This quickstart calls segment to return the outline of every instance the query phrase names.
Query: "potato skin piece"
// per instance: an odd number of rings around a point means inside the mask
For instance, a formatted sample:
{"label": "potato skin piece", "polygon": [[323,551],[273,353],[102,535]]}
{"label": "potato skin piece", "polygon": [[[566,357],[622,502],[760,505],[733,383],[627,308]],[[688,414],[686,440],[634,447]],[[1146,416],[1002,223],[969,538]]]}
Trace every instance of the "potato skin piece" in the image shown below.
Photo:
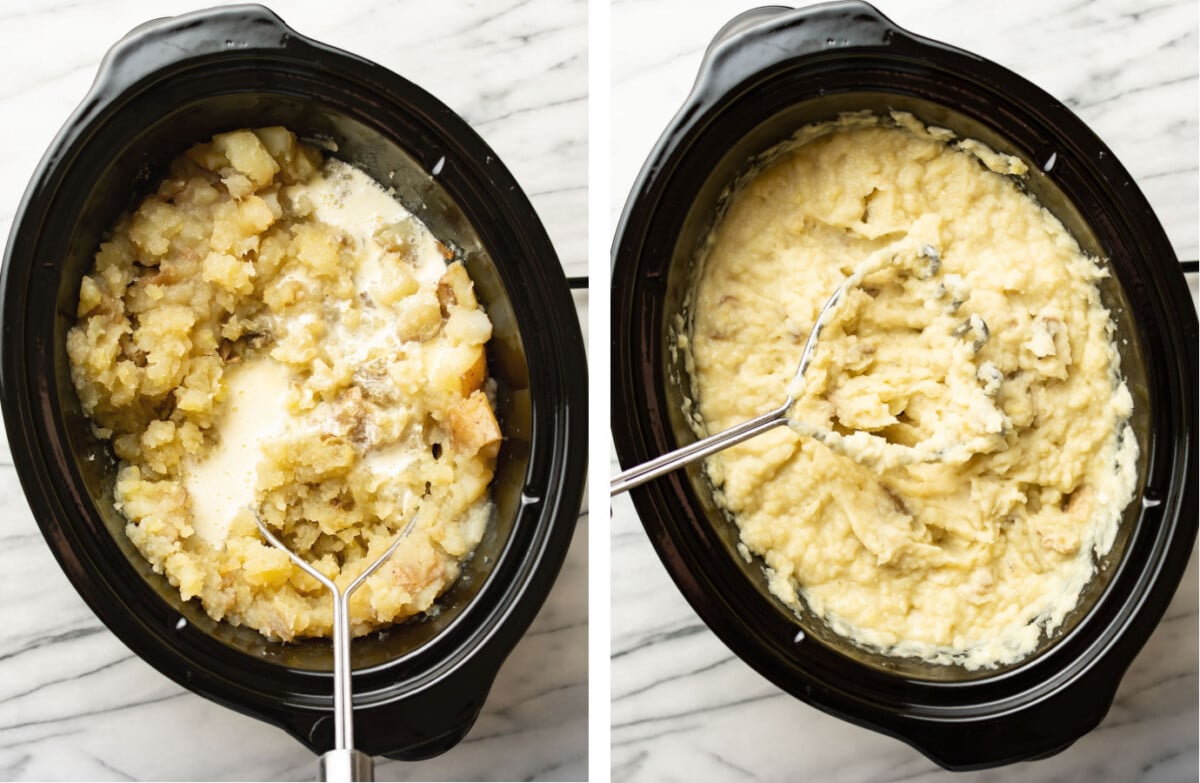
{"label": "potato skin piece", "polygon": [[473,291],[473,284],[462,262],[455,261],[448,266],[438,283],[437,294],[443,315],[448,315],[450,310],[453,306],[460,305],[470,309],[476,308],[478,304]]}
{"label": "potato skin piece", "polygon": [[482,391],[477,390],[451,411],[449,418],[449,428],[455,448],[468,455],[479,453],[488,458],[494,459],[498,453],[502,437],[498,423],[486,396]]}
{"label": "potato skin piece", "polygon": [[477,358],[474,362],[461,377],[462,391],[465,397],[472,392],[481,389],[487,377],[486,351],[479,345]]}

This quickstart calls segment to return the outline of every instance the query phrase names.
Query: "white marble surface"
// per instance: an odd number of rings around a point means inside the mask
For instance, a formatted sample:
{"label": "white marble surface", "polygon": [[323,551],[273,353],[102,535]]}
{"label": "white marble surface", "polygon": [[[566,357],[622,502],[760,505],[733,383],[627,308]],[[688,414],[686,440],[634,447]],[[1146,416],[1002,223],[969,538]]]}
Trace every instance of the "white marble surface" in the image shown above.
{"label": "white marble surface", "polygon": [[[832,718],[782,693],[728,651],[689,608],[655,556],[627,496],[612,503],[612,777],[613,781],[751,779],[840,781],[1184,781],[1197,779],[1197,573],[1196,554],[1164,619],[1121,684],[1115,704],[1102,725],[1056,758],[954,777],[900,742]],[[1116,152],[1149,197],[1182,259],[1197,257],[1197,2],[1190,0],[1146,4],[1130,0],[1009,0],[1003,3],[933,0],[876,1],[883,12],[908,29],[965,47],[1018,71],[1072,106]],[[704,47],[723,22],[754,3],[675,0],[616,0],[611,8],[613,37],[611,214],[614,225],[637,170],[690,87]]]}
{"label": "white marble surface", "polygon": [[[259,779],[312,779],[316,760],[290,736],[185,691],[130,653],[90,612],[65,578],[42,539],[21,492],[5,440],[0,459],[0,629],[0,779]],[[268,4],[298,31],[373,59],[425,87],[464,117],[493,146],[533,200],[570,275],[586,275],[587,91],[587,0],[396,2],[279,0]],[[438,759],[410,764],[380,760],[376,770],[379,780],[582,779],[587,775],[587,516],[583,515],[560,579],[531,629],[502,668],[479,721],[462,744]],[[60,2],[19,0],[0,4],[0,164],[6,175],[0,189],[0,235],[6,236],[26,181],[51,138],[87,89],[105,50],[129,29],[145,20],[216,4],[210,0]],[[586,324],[586,293],[576,297]]]}

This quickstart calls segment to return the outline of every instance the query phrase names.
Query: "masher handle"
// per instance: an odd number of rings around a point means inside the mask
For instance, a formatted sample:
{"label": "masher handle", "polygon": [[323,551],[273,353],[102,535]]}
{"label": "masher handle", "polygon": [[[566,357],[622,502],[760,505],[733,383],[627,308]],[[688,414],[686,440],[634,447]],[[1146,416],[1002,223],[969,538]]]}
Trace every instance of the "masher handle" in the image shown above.
{"label": "masher handle", "polygon": [[334,658],[334,748],[321,756],[319,762],[319,780],[341,783],[374,780],[372,757],[354,749],[351,641],[349,614],[349,596],[390,558],[401,542],[413,530],[417,518],[415,513],[386,551],[352,581],[343,592],[336,583],[288,548],[267,526],[255,511],[251,509],[257,526],[263,536],[271,545],[285,553],[292,562],[327,588],[333,597],[332,639]]}
{"label": "masher handle", "polygon": [[350,783],[356,781],[374,781],[374,770],[372,756],[352,748],[341,748],[328,751],[319,758],[319,780],[334,783]]}
{"label": "masher handle", "polygon": [[791,404],[790,400],[778,408],[718,433],[699,440],[618,474],[610,483],[610,496],[614,496],[672,471],[755,436],[786,422]]}

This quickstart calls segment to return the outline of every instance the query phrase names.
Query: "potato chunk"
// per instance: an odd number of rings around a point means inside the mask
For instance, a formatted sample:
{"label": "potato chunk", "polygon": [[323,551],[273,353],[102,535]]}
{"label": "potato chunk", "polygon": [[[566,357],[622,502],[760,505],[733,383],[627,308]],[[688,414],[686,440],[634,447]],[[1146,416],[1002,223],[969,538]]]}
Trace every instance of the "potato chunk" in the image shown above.
{"label": "potato chunk", "polygon": [[498,453],[502,436],[495,416],[485,394],[481,391],[476,391],[451,411],[449,418],[449,426],[452,438],[456,448],[466,455],[481,454],[488,458],[495,458]]}
{"label": "potato chunk", "polygon": [[281,126],[270,126],[272,127],[258,128],[253,131],[272,157],[281,164],[290,161],[294,153],[296,137],[292,132]]}
{"label": "potato chunk", "polygon": [[248,177],[257,189],[263,187],[271,182],[275,174],[281,168],[261,140],[251,131],[241,130],[215,136],[213,140],[214,149],[226,157],[233,168]]}
{"label": "potato chunk", "polygon": [[448,265],[447,269],[439,281],[437,292],[443,315],[448,315],[451,307],[458,305],[472,309],[477,308],[477,302],[473,292],[473,285],[462,262],[456,261]]}
{"label": "potato chunk", "polygon": [[486,352],[482,346],[478,346],[476,358],[473,362],[461,376],[461,388],[464,396],[481,388],[487,376]]}

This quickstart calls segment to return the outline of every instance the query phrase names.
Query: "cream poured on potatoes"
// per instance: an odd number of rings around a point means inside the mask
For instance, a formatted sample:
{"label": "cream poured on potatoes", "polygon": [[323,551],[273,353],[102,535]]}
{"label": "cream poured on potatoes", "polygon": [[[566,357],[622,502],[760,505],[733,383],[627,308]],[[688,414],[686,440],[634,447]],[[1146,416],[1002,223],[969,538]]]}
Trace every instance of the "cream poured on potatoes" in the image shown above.
{"label": "cream poured on potatoes", "polygon": [[924,274],[898,264],[864,276],[825,330],[792,416],[812,429],[867,443],[920,449],[927,443],[975,444],[913,461],[864,457],[781,427],[711,457],[706,465],[721,504],[739,525],[743,549],[764,559],[773,593],[799,612],[809,611],[855,642],[887,653],[981,669],[1022,659],[1075,608],[1099,558],[1109,552],[1135,484],[1137,447],[1128,423],[1133,401],[1122,380],[1109,317],[1096,283],[1105,274],[1052,215],[1016,186],[1024,164],[899,113],[885,119],[861,114],[804,129],[776,151],[732,193],[701,254],[703,265],[680,342],[689,352],[699,430],[715,433],[779,405],[821,305],[865,258],[919,252],[938,262]]}
{"label": "cream poured on potatoes", "polygon": [[98,436],[110,440],[119,464],[114,494],[131,542],[188,599],[197,598],[212,618],[249,626],[274,639],[329,635],[332,609],[328,592],[262,539],[253,520],[256,513],[296,552],[343,588],[380,555],[415,514],[415,529],[350,601],[352,631],[358,635],[426,611],[451,583],[483,534],[490,515],[489,487],[500,443],[484,349],[492,328],[462,264],[421,223],[367,175],[300,142],[286,128],[274,127],[220,134],[174,161],[157,191],[117,223],[81,284],[77,323],[66,337],[74,385]]}

